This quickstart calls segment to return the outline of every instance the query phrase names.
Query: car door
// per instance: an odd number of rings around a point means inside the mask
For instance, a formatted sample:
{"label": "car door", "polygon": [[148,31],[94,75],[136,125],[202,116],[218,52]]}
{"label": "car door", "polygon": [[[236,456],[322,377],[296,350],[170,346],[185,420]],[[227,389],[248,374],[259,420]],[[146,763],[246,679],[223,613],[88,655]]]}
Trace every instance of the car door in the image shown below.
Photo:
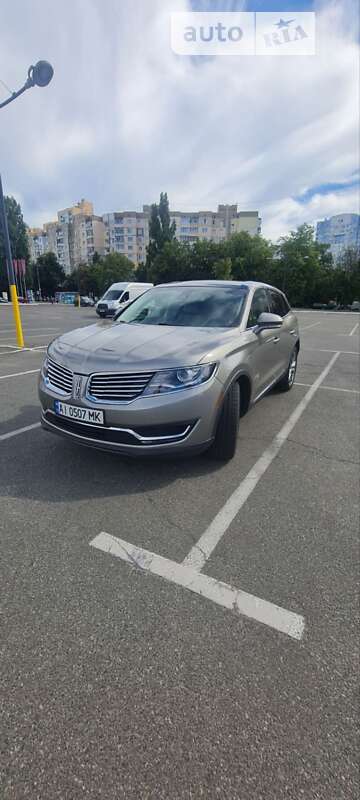
{"label": "car door", "polygon": [[253,399],[255,399],[276,379],[278,367],[278,352],[276,347],[278,335],[278,329],[256,331],[258,320],[261,313],[270,311],[268,293],[265,287],[256,289],[253,296],[248,316],[247,325],[247,330],[252,333],[252,346],[249,359],[251,370],[253,385]]}
{"label": "car door", "polygon": [[269,296],[270,309],[271,313],[277,314],[283,318],[283,325],[277,330],[276,345],[276,351],[277,369],[279,376],[283,375],[287,369],[290,361],[291,354],[295,344],[296,338],[294,334],[294,320],[287,302],[284,296],[280,292],[272,288],[268,290]]}

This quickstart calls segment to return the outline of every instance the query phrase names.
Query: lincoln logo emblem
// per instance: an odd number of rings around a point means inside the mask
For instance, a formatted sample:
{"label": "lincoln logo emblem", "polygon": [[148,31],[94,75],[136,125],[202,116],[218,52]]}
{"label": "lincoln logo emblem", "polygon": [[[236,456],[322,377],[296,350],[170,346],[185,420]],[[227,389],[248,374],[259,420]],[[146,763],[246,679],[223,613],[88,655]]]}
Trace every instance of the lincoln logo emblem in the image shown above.
{"label": "lincoln logo emblem", "polygon": [[73,395],[75,399],[80,399],[81,395],[82,385],[82,377],[80,376],[75,376],[74,378],[74,382]]}

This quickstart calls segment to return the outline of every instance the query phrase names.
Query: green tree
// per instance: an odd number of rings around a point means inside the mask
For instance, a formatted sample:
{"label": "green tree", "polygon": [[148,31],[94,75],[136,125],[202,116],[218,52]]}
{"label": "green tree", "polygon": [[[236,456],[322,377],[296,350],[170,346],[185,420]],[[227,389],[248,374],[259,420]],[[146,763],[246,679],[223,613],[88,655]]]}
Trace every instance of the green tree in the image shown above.
{"label": "green tree", "polygon": [[189,245],[175,240],[164,244],[161,250],[156,256],[148,272],[151,281],[156,284],[175,281],[190,280],[192,277],[192,263],[191,259],[192,255],[191,249]]}
{"label": "green tree", "polygon": [[231,257],[226,258],[222,258],[215,262],[214,267],[214,275],[215,279],[222,280],[232,280],[232,266]]}
{"label": "green tree", "polygon": [[[14,197],[9,196],[4,198],[12,253],[13,259],[22,259],[29,260],[29,250],[26,226],[24,222],[21,207]],[[7,290],[8,285],[5,253],[4,248],[3,234],[0,227],[0,290]]]}
{"label": "green tree", "polygon": [[130,281],[134,279],[134,264],[124,255],[117,253],[110,253],[102,259],[96,268],[98,276],[98,285],[99,293],[103,294],[112,283],[126,281]]}
{"label": "green tree", "polygon": [[259,235],[251,236],[248,232],[243,231],[232,236],[224,244],[225,255],[231,259],[232,267],[232,275],[234,280],[257,280],[271,283],[270,277],[273,263],[274,247],[271,243]]}
{"label": "green tree", "polygon": [[149,225],[149,243],[147,250],[146,269],[149,271],[156,257],[162,250],[166,242],[174,241],[176,228],[175,223],[170,223],[170,218],[169,203],[167,193],[160,192],[160,197],[159,204],[155,203],[151,205],[151,211]]}
{"label": "green tree", "polygon": [[64,270],[57,260],[56,255],[50,252],[40,256],[37,260],[35,267],[35,271],[38,272],[41,289],[43,297],[53,297],[56,291],[62,288],[65,277]]}
{"label": "green tree", "polygon": [[273,263],[273,282],[287,294],[290,302],[293,306],[309,306],[318,301],[318,293],[320,284],[332,277],[326,274],[331,262],[326,248],[315,241],[313,227],[307,224],[303,224],[295,231],[291,231],[289,235],[281,238],[277,247],[277,253]]}

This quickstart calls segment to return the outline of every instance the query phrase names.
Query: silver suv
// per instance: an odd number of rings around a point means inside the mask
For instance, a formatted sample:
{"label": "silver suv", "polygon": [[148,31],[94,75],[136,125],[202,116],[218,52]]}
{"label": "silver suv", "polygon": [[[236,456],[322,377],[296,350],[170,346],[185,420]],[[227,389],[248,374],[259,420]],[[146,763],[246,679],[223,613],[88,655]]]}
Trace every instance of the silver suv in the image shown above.
{"label": "silver suv", "polygon": [[132,455],[196,452],[209,448],[214,456],[222,460],[231,459],[235,452],[240,417],[273,386],[287,392],[294,384],[299,348],[299,336],[297,320],[283,293],[271,286],[253,282],[195,281],[162,285],[149,290],[117,315],[113,324],[106,326],[96,324],[65,333],[50,344],[40,375],[39,392],[42,408],[42,424],[44,428],[81,444]]}

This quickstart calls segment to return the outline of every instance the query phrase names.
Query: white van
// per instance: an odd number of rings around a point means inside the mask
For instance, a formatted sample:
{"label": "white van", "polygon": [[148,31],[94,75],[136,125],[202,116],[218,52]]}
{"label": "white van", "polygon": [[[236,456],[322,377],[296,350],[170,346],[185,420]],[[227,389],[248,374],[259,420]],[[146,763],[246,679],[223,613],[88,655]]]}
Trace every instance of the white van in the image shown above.
{"label": "white van", "polygon": [[96,312],[99,317],[113,316],[123,305],[133,300],[154,286],[152,283],[128,283],[124,282],[122,283],[116,283],[112,284],[95,306]]}

